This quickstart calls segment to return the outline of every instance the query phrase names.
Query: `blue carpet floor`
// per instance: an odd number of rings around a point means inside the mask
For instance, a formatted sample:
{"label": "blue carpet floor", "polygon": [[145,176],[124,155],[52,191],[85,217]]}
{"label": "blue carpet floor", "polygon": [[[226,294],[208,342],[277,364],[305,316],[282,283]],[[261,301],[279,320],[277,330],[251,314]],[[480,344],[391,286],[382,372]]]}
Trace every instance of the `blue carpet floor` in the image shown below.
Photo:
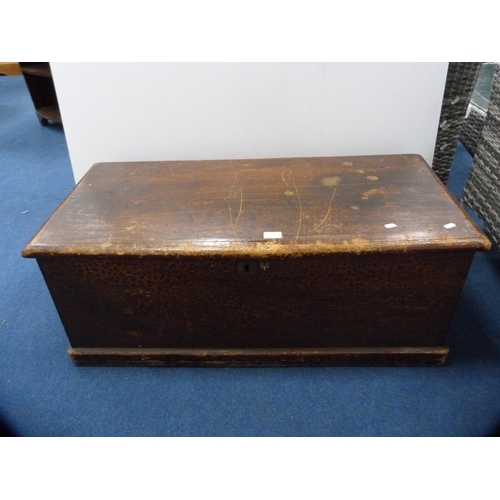
{"label": "blue carpet floor", "polygon": [[[40,127],[22,77],[0,77],[0,416],[6,433],[22,436],[484,436],[496,434],[500,419],[500,256],[497,250],[476,255],[450,331],[450,362],[446,367],[420,368],[275,368],[253,369],[205,368],[112,368],[74,367],[67,355],[68,342],[35,260],[21,258],[20,253],[26,243],[73,187],[73,178],[63,130],[55,126]],[[459,143],[448,187],[456,196],[460,195],[472,159]]]}

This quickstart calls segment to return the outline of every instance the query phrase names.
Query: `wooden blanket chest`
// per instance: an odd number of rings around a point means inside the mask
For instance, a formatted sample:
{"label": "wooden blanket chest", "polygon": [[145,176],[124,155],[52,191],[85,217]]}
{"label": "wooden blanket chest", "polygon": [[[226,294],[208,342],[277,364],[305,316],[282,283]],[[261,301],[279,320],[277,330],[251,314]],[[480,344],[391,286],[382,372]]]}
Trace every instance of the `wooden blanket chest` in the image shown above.
{"label": "wooden blanket chest", "polygon": [[491,243],[448,192],[419,155],[380,156],[295,158],[244,160],[101,163],[94,165],[23,250],[23,256],[36,258],[71,344],[70,357],[78,365],[155,365],[176,366],[205,365],[263,366],[282,365],[419,365],[444,363],[447,355],[447,332],[475,250],[487,250]]}

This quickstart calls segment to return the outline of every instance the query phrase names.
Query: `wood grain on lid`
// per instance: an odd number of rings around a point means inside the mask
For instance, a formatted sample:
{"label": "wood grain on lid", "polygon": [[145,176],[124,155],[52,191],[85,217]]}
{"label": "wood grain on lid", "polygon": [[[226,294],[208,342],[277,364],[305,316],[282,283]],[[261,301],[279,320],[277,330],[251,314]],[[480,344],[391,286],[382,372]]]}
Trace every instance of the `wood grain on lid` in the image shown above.
{"label": "wood grain on lid", "polygon": [[[419,155],[388,155],[382,156],[294,158],[245,160],[102,163],[94,165],[24,249],[24,257],[55,255],[232,255],[257,257],[345,252],[409,252],[435,250],[484,250],[490,248],[490,242],[451,196]],[[264,238],[264,234],[283,234],[279,239]]]}

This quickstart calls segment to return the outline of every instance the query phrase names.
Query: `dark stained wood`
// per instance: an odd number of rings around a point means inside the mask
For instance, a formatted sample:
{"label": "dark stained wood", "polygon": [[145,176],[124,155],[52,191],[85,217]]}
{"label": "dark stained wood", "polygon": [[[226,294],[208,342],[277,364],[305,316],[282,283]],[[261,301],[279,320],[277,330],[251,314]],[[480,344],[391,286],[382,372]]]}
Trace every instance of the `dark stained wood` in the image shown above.
{"label": "dark stained wood", "polygon": [[449,324],[472,258],[471,252],[402,254],[335,254],[324,256],[274,257],[259,261],[255,275],[243,275],[238,272],[239,259],[232,257],[215,259],[160,257],[138,259],[102,257],[38,258],[39,264],[73,347],[212,348],[296,348],[388,346],[393,347],[433,347],[445,345]]}
{"label": "dark stained wood", "polygon": [[38,115],[42,118],[59,123],[62,123],[61,115],[58,106],[52,105],[54,106],[48,106],[36,109]]}
{"label": "dark stained wood", "polygon": [[26,74],[34,75],[49,78],[53,77],[52,76],[49,64],[44,62],[40,62],[36,63],[21,63],[22,72]]}
{"label": "dark stained wood", "polygon": [[223,366],[242,367],[301,366],[430,366],[445,364],[448,348],[354,348],[310,349],[165,349],[140,349],[70,348],[68,353],[75,364],[81,366],[172,366],[192,366],[215,367]]}
{"label": "dark stained wood", "polygon": [[[23,250],[24,257],[36,257],[70,341],[73,361],[83,364],[127,364],[192,365],[409,364],[435,364],[445,361],[448,329],[475,250],[487,250],[491,244],[418,155],[393,155],[389,156],[180,162],[105,163],[95,165]],[[265,239],[267,231],[282,232],[282,238]],[[140,354],[155,350],[147,360]]]}
{"label": "dark stained wood", "polygon": [[62,123],[56,92],[52,77],[50,66],[48,62],[20,62],[19,64],[34,105],[37,115],[43,125],[49,122]]}
{"label": "dark stained wood", "polygon": [[[491,244],[448,194],[421,157],[415,155],[390,156],[182,162],[104,163],[95,165],[24,251],[24,256],[61,255],[175,255],[267,257],[273,255],[289,255],[378,252],[408,252],[433,250],[486,249]],[[263,233],[270,231],[283,232],[280,240],[264,240]],[[443,228],[448,223],[457,224],[452,230]],[[384,224],[397,224],[389,230]]]}

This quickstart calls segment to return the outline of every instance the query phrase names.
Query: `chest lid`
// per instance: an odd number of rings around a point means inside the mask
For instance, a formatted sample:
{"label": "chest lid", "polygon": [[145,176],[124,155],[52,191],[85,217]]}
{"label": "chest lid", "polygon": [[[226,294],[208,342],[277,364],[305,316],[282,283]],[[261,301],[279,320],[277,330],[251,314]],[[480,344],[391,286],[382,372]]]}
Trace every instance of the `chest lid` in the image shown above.
{"label": "chest lid", "polygon": [[53,255],[232,255],[256,257],[352,252],[410,252],[440,250],[482,250],[490,248],[490,242],[453,198],[419,155],[385,155],[380,156],[292,158],[277,159],[102,163],[94,165],[23,250],[23,257],[35,257]]}

